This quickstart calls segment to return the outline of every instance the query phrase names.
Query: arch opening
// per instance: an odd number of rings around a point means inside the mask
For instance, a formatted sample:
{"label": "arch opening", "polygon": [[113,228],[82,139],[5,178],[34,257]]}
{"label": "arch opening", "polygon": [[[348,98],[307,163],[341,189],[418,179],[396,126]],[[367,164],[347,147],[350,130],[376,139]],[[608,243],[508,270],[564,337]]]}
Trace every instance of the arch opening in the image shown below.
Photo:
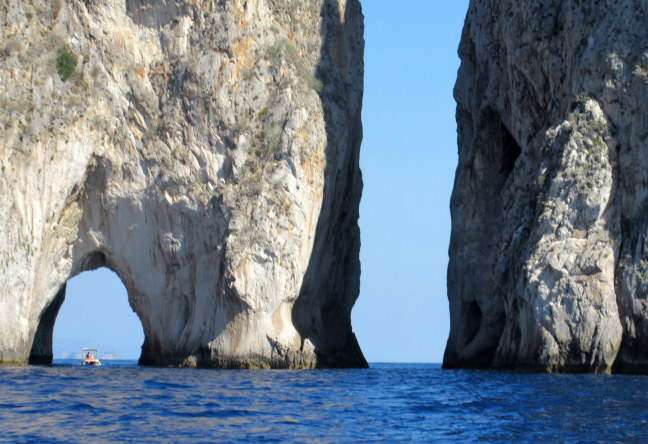
{"label": "arch opening", "polygon": [[100,254],[96,257],[90,256],[82,268],[86,270],[69,279],[61,288],[53,300],[41,316],[30,355],[29,364],[49,364],[53,360],[80,359],[82,348],[91,347],[99,349],[101,360],[119,359],[126,360],[137,360],[141,354],[141,347],[144,341],[144,335],[141,321],[130,305],[126,288],[118,275],[107,267]]}

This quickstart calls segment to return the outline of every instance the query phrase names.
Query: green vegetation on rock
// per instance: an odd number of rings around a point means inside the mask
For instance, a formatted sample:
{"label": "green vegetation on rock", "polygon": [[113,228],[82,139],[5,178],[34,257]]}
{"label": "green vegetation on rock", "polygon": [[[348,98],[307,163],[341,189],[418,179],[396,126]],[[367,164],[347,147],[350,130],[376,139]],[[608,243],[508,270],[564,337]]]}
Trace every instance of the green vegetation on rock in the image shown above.
{"label": "green vegetation on rock", "polygon": [[59,75],[62,81],[66,81],[75,75],[76,65],[77,65],[78,57],[67,47],[62,47],[58,52],[56,60],[56,68]]}

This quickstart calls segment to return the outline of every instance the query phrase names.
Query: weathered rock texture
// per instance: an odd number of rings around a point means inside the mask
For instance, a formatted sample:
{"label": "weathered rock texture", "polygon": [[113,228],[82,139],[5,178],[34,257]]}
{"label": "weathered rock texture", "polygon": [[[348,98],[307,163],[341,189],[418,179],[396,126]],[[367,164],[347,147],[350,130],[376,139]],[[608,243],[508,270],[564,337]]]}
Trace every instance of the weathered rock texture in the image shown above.
{"label": "weathered rock texture", "polygon": [[588,2],[572,0],[513,1],[473,0],[470,5],[460,48],[462,62],[456,86],[459,160],[451,206],[453,219],[448,284],[452,326],[444,359],[445,367],[490,367],[547,371],[600,372],[648,372],[648,112],[648,13],[645,3],[632,0]]}
{"label": "weathered rock texture", "polygon": [[[127,289],[130,304],[142,322],[145,335],[140,364],[255,368],[263,367],[366,366],[351,328],[350,313],[359,291],[359,232],[357,221],[362,183],[358,164],[363,74],[363,23],[358,0],[57,0],[5,1],[0,8],[0,170],[0,279],[0,363],[48,362],[51,358],[52,329],[69,277],[103,265],[118,273]],[[75,76],[64,82],[56,69],[57,56],[64,47],[79,57]]]}

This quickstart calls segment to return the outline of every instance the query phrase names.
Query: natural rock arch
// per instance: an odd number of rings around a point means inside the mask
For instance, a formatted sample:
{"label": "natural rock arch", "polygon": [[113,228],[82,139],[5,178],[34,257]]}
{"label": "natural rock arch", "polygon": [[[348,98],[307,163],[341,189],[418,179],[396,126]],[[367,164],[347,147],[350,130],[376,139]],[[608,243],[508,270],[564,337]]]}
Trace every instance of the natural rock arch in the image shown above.
{"label": "natural rock arch", "polygon": [[[127,300],[125,301],[135,314],[142,329],[141,317],[136,312],[130,299],[127,288],[124,285],[122,278],[110,268],[106,262],[105,254],[98,252],[89,255],[87,260],[83,261],[85,267],[65,282],[52,301],[45,309],[39,319],[29,357],[29,364],[50,364],[54,358],[55,334],[55,326],[57,322],[61,322],[58,317],[68,297],[71,288],[70,281],[87,272],[103,269],[110,272],[111,278],[109,282],[110,288],[96,290],[103,297],[106,290],[115,291],[117,288],[113,285],[118,284],[126,293]],[[110,331],[114,332],[114,330],[123,326],[118,320],[112,326]],[[136,345],[141,346],[141,341]],[[118,301],[112,300],[113,304]],[[99,314],[93,312],[92,315]],[[84,298],[89,295],[83,295]]]}
{"label": "natural rock arch", "polygon": [[[7,284],[0,294],[0,363],[44,362],[51,353],[51,326],[64,296],[66,280],[83,271],[105,265],[119,275],[128,292],[130,303],[142,321],[145,337],[140,364],[249,368],[266,367],[367,366],[351,329],[350,312],[359,290],[359,251],[358,208],[362,184],[358,163],[360,141],[363,64],[362,16],[358,0],[299,2],[287,7],[275,0],[237,0],[229,2],[185,2],[175,11],[166,11],[150,23],[138,23],[151,2],[128,2],[69,0],[59,9],[43,1],[49,12],[35,17],[43,27],[22,26],[19,38],[42,51],[29,55],[34,63],[30,82],[23,83],[24,55],[10,53],[0,69],[3,78],[12,79],[13,96],[30,94],[40,105],[11,111],[17,124],[2,133],[0,193],[8,198],[0,202],[0,223],[8,228],[0,236],[0,259]],[[46,62],[63,46],[80,56],[76,76],[64,82]],[[11,0],[6,9],[23,18],[22,2]],[[38,33],[43,28],[53,30],[49,37]]]}

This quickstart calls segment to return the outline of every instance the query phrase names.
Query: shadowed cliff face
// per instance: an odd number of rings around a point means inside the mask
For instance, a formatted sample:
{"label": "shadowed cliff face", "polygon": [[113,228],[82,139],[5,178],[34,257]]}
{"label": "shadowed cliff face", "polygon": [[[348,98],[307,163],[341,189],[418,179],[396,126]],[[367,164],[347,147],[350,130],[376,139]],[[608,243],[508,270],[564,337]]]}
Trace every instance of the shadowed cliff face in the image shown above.
{"label": "shadowed cliff face", "polygon": [[359,161],[362,127],[361,123],[363,62],[356,54],[362,54],[364,29],[360,4],[356,1],[344,4],[336,0],[329,0],[323,4],[322,17],[340,17],[339,21],[324,22],[321,30],[324,41],[316,74],[324,86],[319,93],[322,101],[327,139],[325,175],[327,179],[324,191],[322,210],[316,229],[313,251],[292,316],[294,324],[302,336],[310,338],[315,346],[318,362],[327,367],[339,367],[343,366],[366,367],[367,365],[351,327],[351,311],[360,290],[360,233],[358,224],[362,182]]}
{"label": "shadowed cliff face", "polygon": [[[84,1],[50,2],[36,0],[31,3],[9,1],[0,14],[3,37],[0,95],[6,110],[0,125],[1,207],[0,270],[6,283],[0,294],[0,363],[50,362],[53,323],[65,296],[65,281],[83,271],[105,266],[118,273],[127,289],[130,303],[142,322],[145,335],[140,364],[244,368],[302,368],[332,366],[367,366],[350,327],[350,312],[359,290],[359,251],[358,208],[362,185],[358,162],[363,70],[362,16],[358,0],[302,2],[271,0],[198,1]],[[65,82],[56,70],[57,55],[65,48],[79,57],[74,75]]]}
{"label": "shadowed cliff face", "polygon": [[451,311],[451,330],[444,358],[444,367],[490,367],[547,371],[600,372],[648,372],[648,316],[646,272],[648,252],[646,246],[648,173],[646,168],[648,57],[645,46],[648,35],[646,8],[631,0],[614,0],[590,3],[548,0],[527,2],[474,0],[470,6],[459,51],[462,61],[456,85],[459,159],[451,206],[453,222],[448,275],[448,293]]}

